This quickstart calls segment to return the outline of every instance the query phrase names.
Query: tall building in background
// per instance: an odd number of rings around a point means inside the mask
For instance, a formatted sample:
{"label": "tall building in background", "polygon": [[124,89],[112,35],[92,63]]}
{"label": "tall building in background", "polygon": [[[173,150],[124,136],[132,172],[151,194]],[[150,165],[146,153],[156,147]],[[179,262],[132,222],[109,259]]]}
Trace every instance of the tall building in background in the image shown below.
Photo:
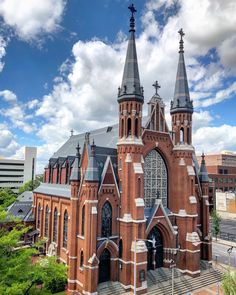
{"label": "tall building in background", "polygon": [[35,147],[25,147],[25,160],[9,159],[0,158],[0,188],[9,188],[13,190],[14,192],[18,192],[19,188],[20,187],[26,182],[30,180],[35,179],[36,166],[37,148]]}

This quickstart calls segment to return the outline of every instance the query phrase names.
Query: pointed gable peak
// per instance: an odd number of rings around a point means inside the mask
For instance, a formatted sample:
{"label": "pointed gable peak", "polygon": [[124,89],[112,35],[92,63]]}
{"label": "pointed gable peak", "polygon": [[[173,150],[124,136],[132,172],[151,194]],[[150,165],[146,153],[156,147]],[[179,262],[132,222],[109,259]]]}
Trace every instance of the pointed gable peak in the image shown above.
{"label": "pointed gable peak", "polygon": [[70,179],[70,181],[79,181],[81,180],[80,167],[80,160],[81,156],[80,154],[80,150],[79,141],[76,148],[76,151],[77,149],[76,155],[72,168]]}
{"label": "pointed gable peak", "polygon": [[135,33],[135,21],[134,14],[136,10],[133,4],[129,6],[129,8],[131,12],[130,24],[130,28],[129,30],[130,34],[128,44],[124,69],[122,83],[121,87],[118,90],[118,100],[119,102],[125,100],[138,100],[142,102],[143,102],[143,89],[140,85],[140,81],[139,74],[137,54],[136,50]]}
{"label": "pointed gable peak", "polygon": [[99,180],[99,171],[96,158],[95,149],[96,145],[95,147],[94,139],[93,142],[91,146],[91,150],[88,164],[85,175],[85,181],[91,181],[98,182]]}
{"label": "pointed gable peak", "polygon": [[171,100],[171,111],[170,109],[171,114],[176,113],[184,112],[193,113],[193,104],[190,98],[189,92],[187,75],[186,70],[184,58],[184,45],[183,36],[185,35],[182,28],[177,32],[180,34],[179,51],[179,59],[177,73],[175,87],[174,98],[172,102]]}

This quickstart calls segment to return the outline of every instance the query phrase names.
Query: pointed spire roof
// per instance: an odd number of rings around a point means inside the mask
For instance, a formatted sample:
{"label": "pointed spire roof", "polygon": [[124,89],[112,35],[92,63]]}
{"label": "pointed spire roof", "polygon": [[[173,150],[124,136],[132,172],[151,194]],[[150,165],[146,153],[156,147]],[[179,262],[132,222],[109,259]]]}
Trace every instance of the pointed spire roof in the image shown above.
{"label": "pointed spire roof", "polygon": [[185,35],[182,29],[180,29],[178,33],[180,34],[179,59],[177,73],[175,87],[174,98],[172,102],[171,100],[171,108],[170,112],[171,114],[179,112],[184,112],[193,113],[193,104],[190,98],[188,84],[187,76],[184,58],[184,45],[183,36]]}
{"label": "pointed spire roof", "polygon": [[95,147],[94,140],[91,146],[91,151],[89,160],[87,168],[85,175],[85,181],[94,181],[98,182],[99,180],[99,171],[96,158],[95,151]]}
{"label": "pointed spire roof", "polygon": [[124,69],[122,83],[121,87],[118,90],[118,99],[119,103],[120,101],[129,99],[130,100],[134,99],[143,102],[143,89],[140,85],[140,81],[139,74],[137,54],[136,50],[135,35],[135,21],[134,14],[136,10],[133,4],[128,7],[131,12],[130,24],[130,28],[129,30],[130,34],[129,38],[127,51]]}
{"label": "pointed spire roof", "polygon": [[205,161],[205,156],[203,152],[202,155],[202,159],[200,168],[199,177],[200,182],[204,183],[205,182],[209,182],[208,172],[207,171]]}
{"label": "pointed spire roof", "polygon": [[80,149],[79,142],[76,148],[77,151],[75,159],[73,163],[70,179],[70,181],[80,181],[81,177],[80,170],[80,157],[81,157],[80,153]]}

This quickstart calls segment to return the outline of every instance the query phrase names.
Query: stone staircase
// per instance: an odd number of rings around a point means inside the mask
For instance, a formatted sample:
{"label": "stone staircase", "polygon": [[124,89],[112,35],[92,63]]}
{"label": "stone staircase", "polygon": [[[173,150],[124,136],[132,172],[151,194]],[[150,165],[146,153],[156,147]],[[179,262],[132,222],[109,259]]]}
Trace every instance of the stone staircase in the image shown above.
{"label": "stone staircase", "polygon": [[[174,294],[177,295],[186,294],[193,291],[208,285],[221,281],[222,277],[222,272],[213,268],[202,262],[201,265],[201,276],[194,278],[186,275],[182,275],[178,270],[174,270]],[[172,288],[172,274],[170,269],[166,268],[160,268],[159,269],[148,271],[147,281],[148,289],[147,295],[166,295],[171,294]],[[130,292],[125,292],[125,291],[119,282],[106,282],[98,285],[98,295],[106,295],[133,294]]]}

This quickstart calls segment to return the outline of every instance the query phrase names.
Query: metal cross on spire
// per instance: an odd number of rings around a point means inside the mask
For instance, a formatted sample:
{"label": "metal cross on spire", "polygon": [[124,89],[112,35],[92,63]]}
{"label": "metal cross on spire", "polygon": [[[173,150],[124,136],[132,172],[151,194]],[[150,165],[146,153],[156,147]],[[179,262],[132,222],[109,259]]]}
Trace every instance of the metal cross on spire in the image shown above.
{"label": "metal cross on spire", "polygon": [[130,30],[128,31],[132,32],[135,32],[135,24],[134,13],[137,12],[137,11],[134,6],[134,4],[131,4],[128,8],[131,12],[132,16],[131,14],[130,23]]}
{"label": "metal cross on spire", "polygon": [[70,132],[71,134],[72,137],[74,133],[74,130],[72,128]]}
{"label": "metal cross on spire", "polygon": [[184,42],[183,41],[183,37],[185,34],[183,31],[182,27],[178,32],[180,35],[180,40],[179,44],[180,42],[179,52],[184,52],[184,48],[183,44]]}
{"label": "metal cross on spire", "polygon": [[155,88],[155,92],[156,96],[158,93],[158,89],[161,88],[161,87],[158,82],[159,81],[155,81],[153,85],[151,85]]}

